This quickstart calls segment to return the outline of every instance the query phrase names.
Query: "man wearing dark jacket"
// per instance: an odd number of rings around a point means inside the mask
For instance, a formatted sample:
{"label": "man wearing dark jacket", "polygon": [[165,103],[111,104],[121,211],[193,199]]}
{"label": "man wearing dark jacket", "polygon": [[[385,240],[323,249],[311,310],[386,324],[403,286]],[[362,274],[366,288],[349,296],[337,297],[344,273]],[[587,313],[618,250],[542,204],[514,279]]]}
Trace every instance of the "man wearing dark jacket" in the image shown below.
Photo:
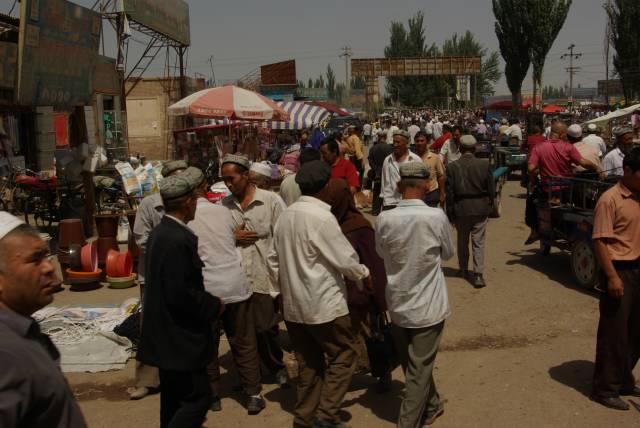
{"label": "man wearing dark jacket", "polygon": [[[475,288],[481,288],[486,285],[483,277],[485,233],[495,194],[495,185],[491,166],[486,159],[475,158],[475,151],[476,139],[470,135],[464,135],[460,140],[460,148],[462,155],[460,159],[449,164],[446,170],[446,181],[447,213],[454,222],[457,230],[457,247],[460,271],[460,275],[472,282]],[[472,275],[468,274],[469,243],[469,236],[472,242],[474,271]]]}
{"label": "man wearing dark jacket", "polygon": [[393,151],[393,146],[387,143],[387,130],[382,130],[377,133],[378,138],[376,143],[369,151],[368,159],[370,167],[373,172],[372,188],[373,198],[372,215],[377,216],[381,211],[383,202],[381,194],[382,187],[381,189],[382,166],[385,160]]}
{"label": "man wearing dark jacket", "polygon": [[196,206],[195,185],[188,176],[177,175],[165,178],[162,182],[160,190],[166,214],[149,238],[145,270],[147,288],[144,301],[145,321],[142,325],[141,339],[137,358],[142,362],[159,368],[161,401],[161,428],[200,428],[204,420],[212,398],[212,393],[205,368],[213,357],[214,345],[211,323],[218,318],[223,309],[221,300],[207,293],[203,286],[202,262],[198,254],[198,238],[185,224],[194,218]]}

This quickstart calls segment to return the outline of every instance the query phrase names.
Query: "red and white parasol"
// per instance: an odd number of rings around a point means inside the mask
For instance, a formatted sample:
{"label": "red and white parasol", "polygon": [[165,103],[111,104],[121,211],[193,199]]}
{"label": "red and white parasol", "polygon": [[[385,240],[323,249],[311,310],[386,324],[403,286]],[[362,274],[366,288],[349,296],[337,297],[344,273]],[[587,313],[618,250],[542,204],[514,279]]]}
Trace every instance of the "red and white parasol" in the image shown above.
{"label": "red and white parasol", "polygon": [[231,120],[289,120],[289,114],[273,101],[255,92],[231,85],[227,86],[212,88],[199,91],[179,101],[168,108],[168,113],[173,116],[189,115],[202,118],[227,118]]}

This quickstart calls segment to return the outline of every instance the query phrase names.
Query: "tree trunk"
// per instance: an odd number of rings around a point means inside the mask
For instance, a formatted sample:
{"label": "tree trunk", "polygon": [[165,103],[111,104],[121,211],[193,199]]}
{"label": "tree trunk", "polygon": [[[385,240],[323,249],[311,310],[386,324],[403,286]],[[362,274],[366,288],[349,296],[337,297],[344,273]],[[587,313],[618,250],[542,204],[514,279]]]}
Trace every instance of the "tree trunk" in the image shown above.
{"label": "tree trunk", "polygon": [[535,77],[533,77],[533,97],[532,101],[533,111],[537,111],[537,104],[536,100],[537,92],[537,82]]}
{"label": "tree trunk", "polygon": [[512,92],[512,117],[514,118],[518,118],[519,116],[520,104],[521,104],[520,99],[521,92],[520,90],[516,92]]}

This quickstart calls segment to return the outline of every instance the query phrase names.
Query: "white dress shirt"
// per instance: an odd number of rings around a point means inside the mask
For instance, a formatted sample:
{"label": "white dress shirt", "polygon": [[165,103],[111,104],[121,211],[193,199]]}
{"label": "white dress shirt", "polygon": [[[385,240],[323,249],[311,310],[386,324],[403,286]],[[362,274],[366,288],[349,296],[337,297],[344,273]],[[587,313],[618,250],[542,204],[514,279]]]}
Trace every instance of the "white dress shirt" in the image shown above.
{"label": "white dress shirt", "polygon": [[250,285],[242,267],[242,258],[236,246],[234,231],[235,224],[229,210],[222,205],[214,204],[203,198],[198,198],[195,218],[188,225],[198,238],[198,253],[204,265],[203,270],[204,287],[207,292],[223,300],[225,304],[237,303],[247,300],[252,294]]}
{"label": "white dress shirt", "polygon": [[382,212],[376,221],[376,248],[379,255],[383,258],[387,274],[386,301],[393,323],[404,328],[421,328],[438,324],[450,315],[450,311],[445,280],[440,263],[454,256],[454,247],[449,222],[445,214],[441,209],[428,207],[422,200],[402,200],[394,210]]}
{"label": "white dress shirt", "polygon": [[604,158],[602,164],[603,169],[605,173],[609,176],[624,176],[623,163],[624,155],[620,149],[616,148],[607,154]]}
{"label": "white dress shirt", "polygon": [[507,129],[506,134],[507,135],[511,138],[517,138],[519,142],[522,142],[523,137],[522,132],[522,130],[519,124],[513,124]]}
{"label": "white dress shirt", "polygon": [[600,159],[606,154],[607,150],[606,144],[602,138],[597,135],[593,134],[589,134],[584,138],[582,140],[583,143],[587,144],[595,149],[599,153]]}
{"label": "white dress shirt", "polygon": [[281,215],[275,229],[273,244],[269,255],[268,264],[274,283],[278,285],[283,299],[284,319],[291,322],[310,324],[324,324],[349,313],[346,300],[347,294],[343,276],[355,281],[362,280],[370,275],[367,267],[359,263],[358,255],[342,232],[328,204],[309,196],[301,196],[298,201],[286,209]]}
{"label": "white dress shirt", "polygon": [[396,159],[393,153],[386,158],[385,159],[382,166],[381,185],[381,193],[383,200],[383,204],[386,206],[396,206],[401,199],[401,195],[397,190],[397,185],[400,180],[399,166],[402,164],[413,161],[422,162],[422,159],[417,155],[410,151],[409,150],[407,158],[399,162]]}
{"label": "white dress shirt", "polygon": [[240,248],[245,273],[251,285],[253,292],[264,294],[272,294],[275,290],[267,269],[267,259],[273,236],[275,225],[280,215],[286,207],[280,196],[273,192],[256,188],[253,199],[243,211],[235,196],[231,195],[222,200],[222,204],[230,210],[236,227],[244,226],[244,230],[257,232],[258,239],[255,243]]}

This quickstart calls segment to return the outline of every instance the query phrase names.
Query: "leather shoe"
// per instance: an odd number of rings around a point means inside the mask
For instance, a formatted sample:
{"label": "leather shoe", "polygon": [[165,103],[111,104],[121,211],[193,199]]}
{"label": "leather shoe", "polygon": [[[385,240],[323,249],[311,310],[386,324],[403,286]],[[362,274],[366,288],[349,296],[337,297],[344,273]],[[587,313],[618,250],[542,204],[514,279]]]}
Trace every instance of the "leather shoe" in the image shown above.
{"label": "leather shoe", "polygon": [[604,406],[612,409],[624,411],[629,410],[629,405],[624,401],[618,397],[610,397],[592,396],[592,400]]}
{"label": "leather shoe", "polygon": [[211,402],[210,406],[210,410],[214,412],[218,412],[222,411],[221,401],[220,397],[216,396],[214,396]]}
{"label": "leather shoe", "polygon": [[640,397],[640,387],[636,385],[632,389],[620,391],[620,395],[623,396],[629,396]]}
{"label": "leather shoe", "polygon": [[473,284],[474,288],[479,289],[485,287],[486,285],[482,274],[477,273],[475,274],[474,275],[474,279]]}
{"label": "leather shoe", "polygon": [[468,270],[464,269],[459,269],[457,275],[457,276],[461,278],[466,279],[468,278],[469,274]]}
{"label": "leather shoe", "polygon": [[442,405],[437,409],[438,410],[425,418],[424,423],[426,425],[432,425],[438,417],[442,416],[444,412],[444,406]]}
{"label": "leather shoe", "polygon": [[525,242],[525,245],[530,245],[534,243],[540,239],[540,237],[539,233],[535,232],[532,232]]}
{"label": "leather shoe", "polygon": [[253,396],[249,397],[247,404],[247,410],[249,415],[256,415],[260,413],[266,406],[265,400],[262,396],[258,395],[259,396]]}
{"label": "leather shoe", "polygon": [[143,398],[149,395],[157,393],[159,391],[158,388],[136,387],[129,387],[127,391],[130,400],[138,400]]}

